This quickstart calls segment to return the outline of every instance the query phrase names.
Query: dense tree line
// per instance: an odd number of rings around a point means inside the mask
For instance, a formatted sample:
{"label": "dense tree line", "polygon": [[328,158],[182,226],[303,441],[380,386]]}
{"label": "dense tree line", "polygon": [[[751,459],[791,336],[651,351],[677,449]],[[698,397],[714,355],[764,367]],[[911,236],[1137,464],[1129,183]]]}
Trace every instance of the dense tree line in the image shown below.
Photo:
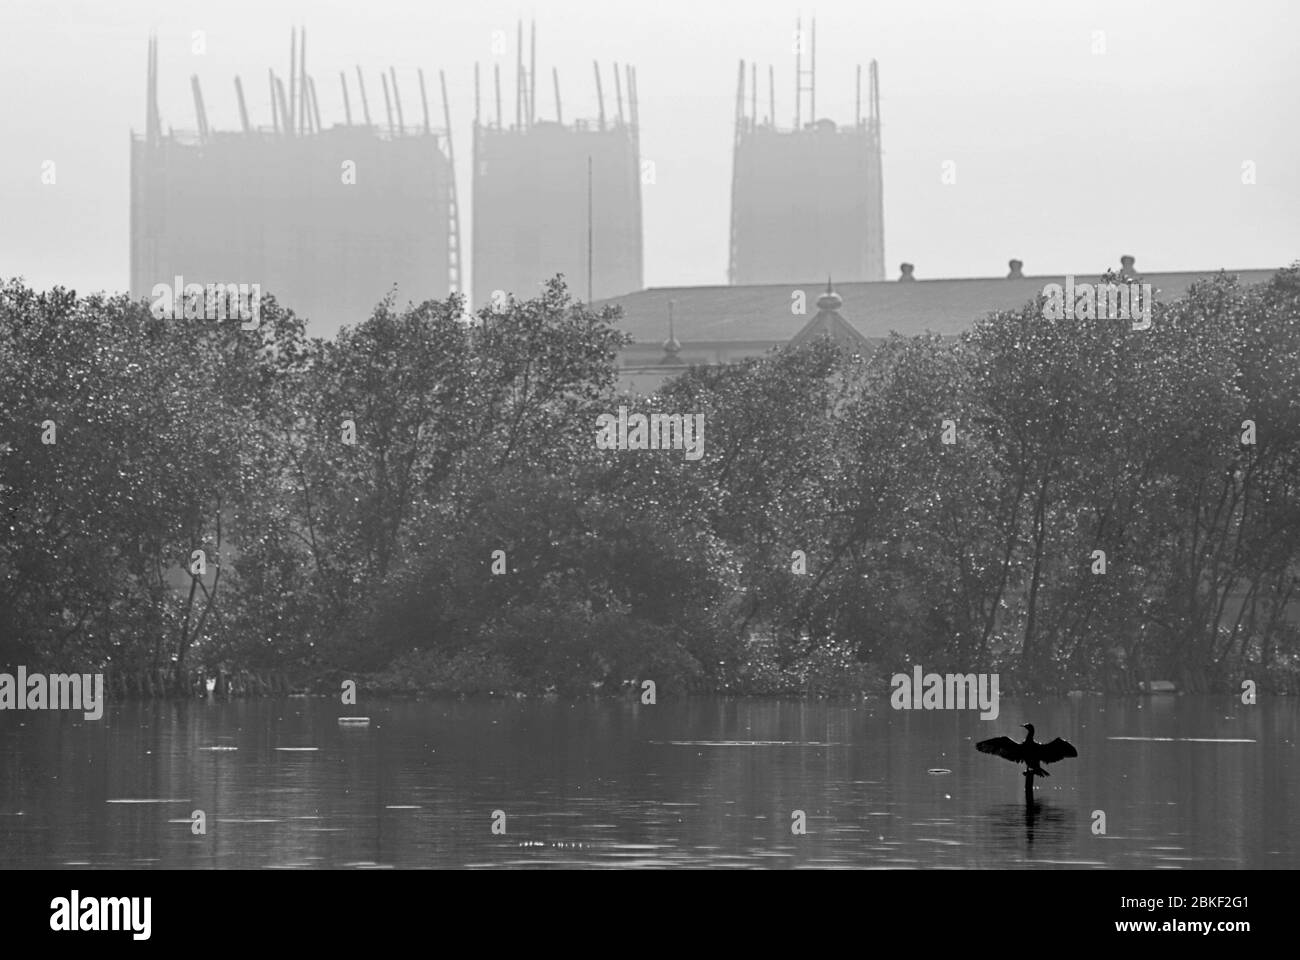
{"label": "dense tree line", "polygon": [[[573,303],[558,280],[539,297],[466,316],[459,297],[398,308],[391,298],[331,341],[308,338],[293,312],[264,297],[260,326],[155,318],[145,302],[4,284],[0,296],[0,666],[164,672],[289,669],[299,678],[363,677],[385,689],[578,693],[650,678],[663,690],[857,692],[917,662],[940,672],[1002,672],[1004,688],[1125,689],[1141,678],[1169,678],[1195,688],[1293,685],[1297,676],[1300,522],[1300,269],[1253,288],[1221,275],[1156,308],[1151,329],[1133,331],[1126,320],[1046,319],[1041,301],[977,319],[962,338],[894,337],[864,358],[822,341],[733,365],[693,367],[649,397],[617,395],[618,314]],[[596,419],[623,404],[635,411],[704,415],[704,453],[597,450]]]}

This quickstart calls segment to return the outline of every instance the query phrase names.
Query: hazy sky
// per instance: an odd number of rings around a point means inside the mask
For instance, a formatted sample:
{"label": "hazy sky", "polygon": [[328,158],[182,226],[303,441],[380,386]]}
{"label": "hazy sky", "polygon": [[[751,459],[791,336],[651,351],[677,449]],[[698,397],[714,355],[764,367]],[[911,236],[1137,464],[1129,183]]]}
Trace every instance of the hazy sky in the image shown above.
{"label": "hazy sky", "polygon": [[[153,28],[160,42],[160,106],[165,126],[195,128],[188,76],[200,75],[211,126],[239,127],[232,76],[242,74],[254,123],[269,124],[266,69],[287,75],[290,25],[305,24],[324,124],[343,120],[337,70],[365,67],[372,110],[380,92],[378,69],[396,66],[407,104],[418,101],[415,68],[447,70],[467,252],[474,61],[493,63],[493,31],[510,36],[502,72],[513,70],[515,20],[537,19],[539,77],[559,67],[566,120],[596,114],[591,60],[638,66],[643,158],[655,162],[657,183],[643,187],[646,285],[725,283],[736,69],[739,58],[776,65],[778,119],[788,126],[793,110],[795,16],[817,15],[818,114],[844,123],[853,117],[854,64],[879,59],[882,89],[886,264],[891,278],[902,260],[915,263],[918,278],[1002,275],[1014,255],[1031,275],[1099,270],[1130,251],[1142,270],[1274,267],[1300,258],[1300,4],[1283,0],[1056,3],[827,0],[801,7],[778,0],[580,0],[530,3],[428,0],[188,0],[0,0],[0,276],[23,275],[31,285],[120,290],[128,283],[129,131],[143,129],[147,35]],[[553,117],[549,83],[538,83],[538,115]],[[55,160],[57,182],[41,184],[42,163]],[[205,30],[206,54],[191,53],[194,30]],[[942,183],[943,162],[955,162],[956,183]],[[1254,163],[1256,184],[1243,184],[1243,163]]]}

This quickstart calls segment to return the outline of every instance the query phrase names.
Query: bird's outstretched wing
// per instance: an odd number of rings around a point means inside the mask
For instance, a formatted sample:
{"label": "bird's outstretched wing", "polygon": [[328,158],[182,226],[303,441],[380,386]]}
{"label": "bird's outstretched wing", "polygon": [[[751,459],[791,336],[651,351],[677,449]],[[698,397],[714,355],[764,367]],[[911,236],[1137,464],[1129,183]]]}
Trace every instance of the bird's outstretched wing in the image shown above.
{"label": "bird's outstretched wing", "polygon": [[976,749],[981,752],[998,756],[1014,762],[1022,762],[1023,758],[1022,745],[1006,736],[1001,736],[976,743]]}
{"label": "bird's outstretched wing", "polygon": [[1042,746],[1038,758],[1041,763],[1054,763],[1066,758],[1074,758],[1078,757],[1077,750],[1068,742],[1059,737]]}

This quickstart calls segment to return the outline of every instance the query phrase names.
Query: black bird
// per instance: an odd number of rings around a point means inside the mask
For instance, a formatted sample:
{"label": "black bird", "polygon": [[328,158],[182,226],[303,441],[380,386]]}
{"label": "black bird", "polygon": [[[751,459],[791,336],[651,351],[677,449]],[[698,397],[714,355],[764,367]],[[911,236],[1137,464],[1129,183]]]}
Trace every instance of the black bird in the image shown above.
{"label": "black bird", "polygon": [[1021,724],[1028,731],[1025,740],[1019,743],[1004,735],[976,743],[976,749],[981,752],[995,755],[1016,763],[1026,763],[1027,769],[1026,776],[1051,776],[1039,764],[1054,763],[1066,758],[1076,758],[1078,754],[1074,746],[1059,737],[1048,743],[1035,742],[1033,724]]}

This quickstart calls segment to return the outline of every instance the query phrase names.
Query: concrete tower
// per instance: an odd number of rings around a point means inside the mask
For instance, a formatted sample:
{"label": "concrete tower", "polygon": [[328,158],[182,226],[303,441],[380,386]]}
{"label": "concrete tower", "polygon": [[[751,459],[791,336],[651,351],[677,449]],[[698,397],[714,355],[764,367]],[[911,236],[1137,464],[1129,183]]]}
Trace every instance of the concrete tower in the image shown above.
{"label": "concrete tower", "polygon": [[730,284],[801,282],[830,273],[845,282],[884,280],[884,247],[878,64],[869,62],[868,115],[862,116],[862,67],[857,68],[854,124],[841,126],[816,114],[816,49],[814,20],[807,36],[799,23],[796,32],[796,93],[793,129],[780,129],[776,122],[773,68],[768,69],[767,115],[759,117],[757,66],[750,65],[746,103],[746,64],[741,61],[737,86],[729,270]]}
{"label": "concrete tower", "polygon": [[552,70],[554,118],[538,119],[535,26],[530,35],[528,66],[524,64],[523,24],[518,29],[513,125],[507,126],[503,113],[500,69],[493,67],[493,112],[485,116],[481,109],[479,70],[476,65],[473,180],[473,304],[476,309],[491,303],[494,293],[526,299],[536,296],[549,278],[562,273],[572,295],[586,301],[630,292],[642,288],[642,245],[638,100],[635,68],[614,66],[612,79],[617,111],[607,117],[601,68],[594,62],[598,118],[565,124],[557,70]]}
{"label": "concrete tower", "polygon": [[241,129],[229,132],[210,128],[198,77],[191,78],[197,130],[185,133],[162,129],[157,102],[157,45],[150,40],[145,133],[131,139],[131,292],[146,298],[154,285],[182,276],[187,283],[254,283],[308,321],[311,335],[332,335],[341,324],[362,322],[395,284],[399,303],[444,297],[460,288],[461,255],[449,112],[443,81],[443,128],[432,126],[423,72],[419,71],[419,112],[407,126],[395,70],[381,76],[385,111],[373,117],[361,69],[357,67],[357,116],[346,73],[340,74],[346,122],[323,127],[314,78],[307,72],[305,30],[292,35],[289,80],[268,71],[265,97],[270,124],[252,124],[241,78],[234,79]]}

